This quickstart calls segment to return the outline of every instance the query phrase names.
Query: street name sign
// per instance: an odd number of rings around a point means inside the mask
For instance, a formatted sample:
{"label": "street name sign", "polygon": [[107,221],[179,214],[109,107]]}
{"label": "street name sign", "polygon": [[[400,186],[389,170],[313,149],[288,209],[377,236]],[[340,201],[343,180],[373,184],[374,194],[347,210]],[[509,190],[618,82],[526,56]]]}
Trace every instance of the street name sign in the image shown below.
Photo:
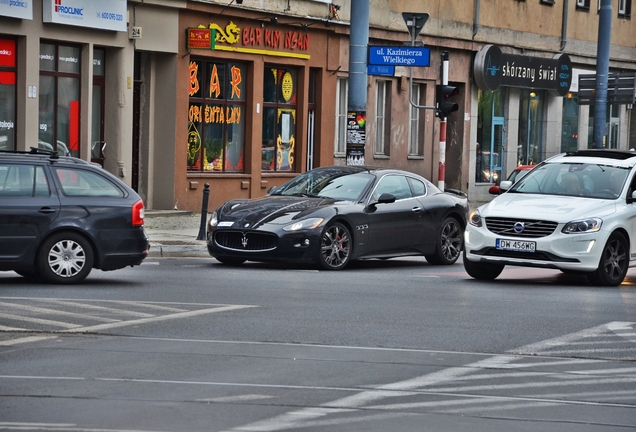
{"label": "street name sign", "polygon": [[426,47],[392,46],[369,46],[368,64],[382,66],[415,66],[426,67],[430,66],[430,48]]}

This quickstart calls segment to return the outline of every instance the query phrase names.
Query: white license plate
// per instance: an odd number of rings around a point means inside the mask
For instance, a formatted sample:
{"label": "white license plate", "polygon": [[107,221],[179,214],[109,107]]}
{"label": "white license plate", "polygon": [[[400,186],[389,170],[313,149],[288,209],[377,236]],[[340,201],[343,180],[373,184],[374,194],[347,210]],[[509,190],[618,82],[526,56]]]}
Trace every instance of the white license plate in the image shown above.
{"label": "white license plate", "polygon": [[528,241],[517,241],[500,239],[496,239],[496,249],[500,250],[504,250],[520,252],[535,252],[536,246],[536,242]]}

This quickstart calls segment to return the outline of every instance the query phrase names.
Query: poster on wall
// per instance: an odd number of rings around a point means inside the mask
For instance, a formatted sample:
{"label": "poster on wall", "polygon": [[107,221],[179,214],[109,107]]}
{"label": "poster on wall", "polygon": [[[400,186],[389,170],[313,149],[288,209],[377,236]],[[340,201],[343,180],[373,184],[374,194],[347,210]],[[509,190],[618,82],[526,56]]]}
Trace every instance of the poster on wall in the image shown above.
{"label": "poster on wall", "polygon": [[354,112],[348,112],[347,121],[347,165],[365,165],[364,151],[366,140],[366,111],[356,111]]}

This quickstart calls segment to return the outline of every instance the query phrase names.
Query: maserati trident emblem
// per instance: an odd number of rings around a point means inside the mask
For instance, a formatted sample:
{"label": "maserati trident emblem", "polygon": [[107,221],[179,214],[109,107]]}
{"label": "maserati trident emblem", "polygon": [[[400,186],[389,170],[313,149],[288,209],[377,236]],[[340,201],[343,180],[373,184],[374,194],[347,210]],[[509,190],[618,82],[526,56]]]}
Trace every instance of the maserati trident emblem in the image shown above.
{"label": "maserati trident emblem", "polygon": [[520,233],[524,231],[525,227],[525,223],[523,222],[517,222],[513,225],[513,229],[516,233]]}
{"label": "maserati trident emblem", "polygon": [[247,237],[244,234],[241,240],[241,241],[243,248],[246,248],[248,241]]}

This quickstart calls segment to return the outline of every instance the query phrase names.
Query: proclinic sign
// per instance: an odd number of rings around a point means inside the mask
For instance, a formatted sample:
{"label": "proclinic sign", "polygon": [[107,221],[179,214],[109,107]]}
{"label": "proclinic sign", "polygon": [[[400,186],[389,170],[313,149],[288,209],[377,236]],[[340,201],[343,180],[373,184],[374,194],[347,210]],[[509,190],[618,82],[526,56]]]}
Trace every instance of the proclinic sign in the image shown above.
{"label": "proclinic sign", "polygon": [[13,18],[32,20],[33,18],[33,4],[31,0],[0,0],[0,16],[12,17]]}
{"label": "proclinic sign", "polygon": [[[101,0],[97,1],[93,0],[88,1],[84,0],[43,0],[43,22],[62,24],[108,30],[127,32],[127,9],[126,0]],[[0,0],[1,3],[6,0]]]}

